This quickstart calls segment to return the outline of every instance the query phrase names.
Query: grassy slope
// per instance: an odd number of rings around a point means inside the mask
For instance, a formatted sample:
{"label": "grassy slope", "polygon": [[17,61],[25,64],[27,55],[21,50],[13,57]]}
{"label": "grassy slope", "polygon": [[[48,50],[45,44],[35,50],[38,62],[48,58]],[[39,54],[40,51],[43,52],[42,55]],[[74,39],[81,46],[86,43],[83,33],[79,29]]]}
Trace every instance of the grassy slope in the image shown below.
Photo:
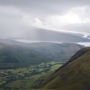
{"label": "grassy slope", "polygon": [[[77,54],[73,56],[73,57],[72,61],[71,60],[68,64],[64,65],[64,67],[57,70],[57,72],[53,73],[46,81],[46,85],[42,88],[44,89],[48,89],[63,90],[90,90],[90,48],[85,48],[87,49],[83,49],[77,53],[81,54],[80,55],[80,57],[78,56],[77,58]],[[73,60],[75,57],[76,59],[77,60]]]}

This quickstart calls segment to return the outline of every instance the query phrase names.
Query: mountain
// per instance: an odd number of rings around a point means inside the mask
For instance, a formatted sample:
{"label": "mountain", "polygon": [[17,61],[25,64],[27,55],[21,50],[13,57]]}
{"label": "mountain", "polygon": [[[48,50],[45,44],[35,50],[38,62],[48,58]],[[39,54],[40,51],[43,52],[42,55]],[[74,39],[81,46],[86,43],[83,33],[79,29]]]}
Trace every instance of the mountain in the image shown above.
{"label": "mountain", "polygon": [[22,39],[34,41],[41,41],[45,42],[46,41],[51,42],[49,41],[56,42],[62,42],[66,43],[67,42],[68,43],[69,42],[73,43],[71,42],[90,42],[90,39],[83,37],[83,35],[81,34],[68,33],[60,32],[49,30],[40,29],[36,29],[34,30],[30,30],[24,33],[23,36],[20,36],[17,38],[14,39]]}
{"label": "mountain", "polygon": [[46,89],[59,90],[90,90],[90,48],[85,48],[79,51],[71,58],[69,62],[68,62],[57,70],[50,76],[45,80],[44,84],[42,89]]}
{"label": "mountain", "polygon": [[82,48],[82,46],[74,44],[66,43],[59,44],[55,43],[47,42],[29,43],[24,43],[18,42],[11,40],[0,40],[0,69],[16,68],[29,66],[35,64],[39,64],[43,62],[49,62],[54,61],[62,63],[64,63],[69,59],[70,59],[71,56],[75,54],[78,50]]}

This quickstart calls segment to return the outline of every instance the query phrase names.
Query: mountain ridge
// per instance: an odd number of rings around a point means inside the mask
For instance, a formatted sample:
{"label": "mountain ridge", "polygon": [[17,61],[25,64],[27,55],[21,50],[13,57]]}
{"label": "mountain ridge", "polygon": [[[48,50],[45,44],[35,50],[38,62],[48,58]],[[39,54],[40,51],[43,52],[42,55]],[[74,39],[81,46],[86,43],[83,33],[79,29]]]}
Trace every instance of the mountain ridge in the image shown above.
{"label": "mountain ridge", "polygon": [[[67,60],[77,51],[81,48],[82,48],[82,46],[74,44],[64,44],[48,43],[50,42],[46,43],[47,42],[43,43],[23,43],[10,40],[11,41],[2,40],[4,41],[0,41],[0,66],[3,67],[2,69],[5,67],[7,69],[10,65],[10,68],[13,68],[15,65],[15,69],[17,66],[17,69],[20,65],[20,67],[23,66],[27,66],[33,64],[37,64],[43,62],[56,61],[60,61],[62,63],[66,62],[66,60]],[[69,48],[71,50],[69,54],[68,52]],[[6,67],[4,66],[8,66]]]}
{"label": "mountain ridge", "polygon": [[43,29],[38,29],[40,28],[36,29],[30,31],[30,30],[24,33],[24,35],[16,38],[15,39],[19,40],[17,39],[22,39],[23,41],[23,39],[27,40],[36,41],[50,41],[55,42],[53,41],[62,42],[90,42],[90,39],[87,38],[83,36],[83,34],[76,33],[78,34],[74,33],[68,33],[56,31],[49,30]]}
{"label": "mountain ridge", "polygon": [[[79,51],[73,56],[72,57],[67,63],[58,69],[53,73],[52,74],[52,75],[47,78],[43,85],[42,85],[44,89],[63,90],[90,90],[90,70],[89,72],[90,68],[89,69],[90,65],[90,58],[89,60],[90,56],[90,48],[85,48],[83,49],[82,49]],[[78,52],[80,54],[81,55],[77,57]]]}

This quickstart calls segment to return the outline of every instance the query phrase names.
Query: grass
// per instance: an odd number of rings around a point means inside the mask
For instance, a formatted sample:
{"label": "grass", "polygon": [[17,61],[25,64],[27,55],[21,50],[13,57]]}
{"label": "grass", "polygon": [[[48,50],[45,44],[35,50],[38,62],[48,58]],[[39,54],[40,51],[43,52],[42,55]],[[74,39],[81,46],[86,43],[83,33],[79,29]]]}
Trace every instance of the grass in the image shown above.
{"label": "grass", "polygon": [[[47,84],[45,86],[44,85],[42,89],[48,89],[63,90],[90,90],[90,50],[89,52],[90,49],[86,49],[89,50],[86,52],[75,60],[74,60],[66,65],[66,66],[61,69],[55,73],[50,77],[52,80],[48,79],[49,80],[51,81],[47,81]],[[81,52],[82,54],[82,49]]]}
{"label": "grass", "polygon": [[63,64],[61,64],[58,62],[50,62],[46,63],[42,63],[37,65],[33,65],[29,67],[25,68],[13,69],[1,70],[0,73],[0,81],[1,79],[0,87],[4,88],[8,89],[6,88],[12,89],[16,89],[14,88],[21,89],[31,89],[35,88],[34,89],[39,87],[40,84],[43,80],[44,82],[44,79],[58,68],[62,65]]}

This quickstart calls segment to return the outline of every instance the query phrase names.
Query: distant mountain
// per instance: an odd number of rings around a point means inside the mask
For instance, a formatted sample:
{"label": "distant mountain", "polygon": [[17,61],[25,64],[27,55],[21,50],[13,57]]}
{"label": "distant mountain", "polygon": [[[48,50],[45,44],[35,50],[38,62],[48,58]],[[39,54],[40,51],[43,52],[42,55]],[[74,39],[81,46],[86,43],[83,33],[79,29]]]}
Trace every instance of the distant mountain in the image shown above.
{"label": "distant mountain", "polygon": [[22,39],[34,41],[43,41],[43,42],[47,41],[58,42],[62,42],[66,43],[67,42],[68,43],[69,42],[73,43],[71,42],[90,42],[90,39],[83,37],[83,35],[79,34],[68,33],[60,32],[49,30],[39,29],[35,29],[37,30],[31,30],[27,32],[24,33],[23,36],[21,36],[17,38],[14,39]]}
{"label": "distant mountain", "polygon": [[60,90],[90,90],[90,48],[85,48],[79,51],[71,58],[69,62],[68,62],[57,70],[50,76],[48,77],[44,83],[42,90],[45,89]]}
{"label": "distant mountain", "polygon": [[35,64],[39,64],[43,62],[57,61],[61,63],[64,63],[70,59],[70,57],[76,53],[76,52],[82,48],[82,46],[74,44],[69,44],[67,43],[61,44],[46,42],[30,43],[24,43],[18,42],[11,40],[0,40],[0,69],[16,68],[29,66]]}

